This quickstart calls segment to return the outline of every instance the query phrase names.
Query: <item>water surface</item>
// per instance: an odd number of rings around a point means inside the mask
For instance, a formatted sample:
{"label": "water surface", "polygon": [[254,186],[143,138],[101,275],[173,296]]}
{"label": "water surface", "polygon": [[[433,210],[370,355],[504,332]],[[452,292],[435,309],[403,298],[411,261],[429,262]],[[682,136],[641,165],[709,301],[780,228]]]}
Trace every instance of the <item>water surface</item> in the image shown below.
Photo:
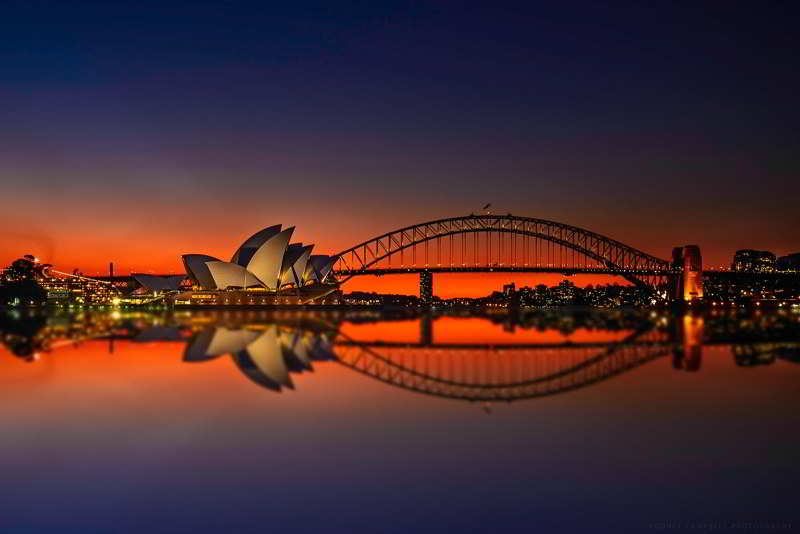
{"label": "water surface", "polygon": [[112,312],[45,315],[11,312],[3,314],[0,356],[0,453],[3,457],[0,528],[16,530],[107,531],[341,531],[396,532],[458,530],[481,531],[647,531],[665,526],[733,528],[739,521],[797,525],[800,346],[800,315],[789,310],[763,313],[730,312],[692,316],[655,312],[545,311],[520,317],[506,315],[437,317],[371,312],[285,312],[155,313]]}

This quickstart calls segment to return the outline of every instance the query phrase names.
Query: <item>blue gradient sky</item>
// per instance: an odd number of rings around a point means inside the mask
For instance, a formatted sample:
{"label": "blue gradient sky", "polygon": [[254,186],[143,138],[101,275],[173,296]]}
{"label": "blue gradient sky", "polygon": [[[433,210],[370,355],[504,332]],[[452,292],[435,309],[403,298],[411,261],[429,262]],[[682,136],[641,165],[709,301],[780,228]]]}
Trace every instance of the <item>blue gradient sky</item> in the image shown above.
{"label": "blue gradient sky", "polygon": [[149,2],[10,2],[3,9],[0,46],[0,249],[3,263],[29,251],[65,268],[102,269],[113,259],[126,270],[179,270],[178,254],[195,251],[229,256],[240,240],[261,227],[278,222],[298,225],[297,237],[331,253],[401,225],[474,211],[489,201],[501,212],[549,218],[586,227],[665,258],[674,244],[699,243],[709,264],[726,264],[737,247],[769,248],[780,254],[800,250],[798,152],[797,8],[786,2],[741,9],[728,3],[658,7],[621,3],[613,7],[588,4],[357,3],[295,4],[194,2],[166,7]]}

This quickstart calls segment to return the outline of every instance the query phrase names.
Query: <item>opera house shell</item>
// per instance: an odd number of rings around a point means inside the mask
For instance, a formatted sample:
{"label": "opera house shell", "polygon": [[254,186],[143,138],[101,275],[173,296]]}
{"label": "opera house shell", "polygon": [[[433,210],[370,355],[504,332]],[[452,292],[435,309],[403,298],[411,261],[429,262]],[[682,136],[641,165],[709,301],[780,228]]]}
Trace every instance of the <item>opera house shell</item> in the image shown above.
{"label": "opera house shell", "polygon": [[233,255],[230,261],[224,261],[211,256],[200,254],[185,254],[182,258],[188,276],[196,289],[204,291],[247,290],[258,290],[276,293],[291,288],[296,294],[308,287],[324,285],[328,287],[335,286],[335,282],[330,275],[336,256],[311,255],[313,245],[289,243],[295,227],[282,229],[281,225],[274,225],[259,231],[242,243]]}

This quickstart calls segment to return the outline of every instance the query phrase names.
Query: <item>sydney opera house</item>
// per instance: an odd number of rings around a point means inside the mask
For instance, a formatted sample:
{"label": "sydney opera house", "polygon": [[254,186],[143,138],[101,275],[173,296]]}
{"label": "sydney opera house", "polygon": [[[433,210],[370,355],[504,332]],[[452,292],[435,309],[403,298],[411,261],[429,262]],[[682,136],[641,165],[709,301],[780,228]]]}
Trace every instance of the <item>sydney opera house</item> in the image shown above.
{"label": "sydney opera house", "polygon": [[174,300],[175,305],[224,306],[251,305],[335,304],[339,293],[337,283],[331,272],[336,256],[312,255],[313,246],[290,242],[294,227],[283,229],[279,224],[264,229],[251,236],[236,250],[229,262],[203,254],[187,254],[182,256],[184,266],[193,288],[176,296]]}

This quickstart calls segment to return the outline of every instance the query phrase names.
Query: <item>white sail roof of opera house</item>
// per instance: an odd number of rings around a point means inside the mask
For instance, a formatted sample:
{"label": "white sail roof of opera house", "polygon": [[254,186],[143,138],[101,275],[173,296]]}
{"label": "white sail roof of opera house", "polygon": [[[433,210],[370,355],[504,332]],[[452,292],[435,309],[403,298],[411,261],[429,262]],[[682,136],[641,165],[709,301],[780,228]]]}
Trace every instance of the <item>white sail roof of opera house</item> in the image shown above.
{"label": "white sail roof of opera house", "polygon": [[207,290],[235,288],[262,287],[275,290],[287,285],[302,286],[309,282],[323,282],[331,269],[335,256],[312,256],[313,245],[293,244],[289,243],[295,227],[283,229],[281,225],[273,225],[253,234],[239,246],[229,262],[222,261],[214,257],[201,254],[187,254],[183,256],[184,265],[188,274],[194,283]]}
{"label": "white sail roof of opera house", "polygon": [[278,289],[280,280],[282,273],[283,259],[295,227],[291,227],[276,234],[264,242],[256,251],[248,263],[247,268],[253,274],[269,289]]}
{"label": "white sail roof of opera house", "polygon": [[200,254],[184,254],[182,258],[187,273],[194,282],[205,289],[217,289],[216,285],[209,269],[205,262],[214,261],[212,262],[221,261],[216,258],[211,256]]}
{"label": "white sail roof of opera house", "polygon": [[253,274],[243,267],[235,263],[219,261],[208,261],[206,263],[217,289],[227,289],[231,287],[247,288],[248,287],[258,287],[262,285],[260,281]]}
{"label": "white sail roof of opera house", "polygon": [[249,261],[258,249],[268,240],[281,232],[281,225],[274,225],[258,232],[246,240],[237,250],[230,261],[247,268]]}
{"label": "white sail roof of opera house", "polygon": [[308,281],[305,276],[306,267],[310,258],[314,245],[307,245],[303,247],[301,255],[295,262],[292,267],[292,273],[294,277],[294,283],[297,285],[303,285]]}
{"label": "white sail roof of opera house", "polygon": [[302,285],[305,281],[305,273],[306,265],[313,249],[313,245],[303,246],[301,242],[289,246],[283,258],[280,282],[281,286],[293,283],[296,285]]}
{"label": "white sail roof of opera house", "polygon": [[304,280],[312,280],[320,282],[324,282],[327,276],[332,269],[337,256],[317,255],[311,255],[306,266],[306,271],[304,275]]}

